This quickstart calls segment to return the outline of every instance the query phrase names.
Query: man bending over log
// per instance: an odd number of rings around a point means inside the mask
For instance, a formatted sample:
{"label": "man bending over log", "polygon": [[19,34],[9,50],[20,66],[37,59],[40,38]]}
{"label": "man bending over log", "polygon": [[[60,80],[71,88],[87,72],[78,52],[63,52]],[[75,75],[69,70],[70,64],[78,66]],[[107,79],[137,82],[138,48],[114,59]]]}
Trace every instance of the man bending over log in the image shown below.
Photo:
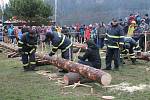
{"label": "man bending over log", "polygon": [[[56,52],[59,48],[60,49],[62,54],[61,53],[62,58],[70,60],[72,60],[72,43],[70,39],[68,38],[63,34],[59,32],[54,31],[56,30],[51,30],[51,29],[47,32],[46,37],[47,38],[43,41],[51,41],[52,45],[52,49],[50,53],[49,52],[49,56],[53,56]],[[68,72],[66,70],[60,69],[59,72]]]}
{"label": "man bending over log", "polygon": [[[86,50],[85,54],[82,56],[78,56],[79,59],[81,59],[77,62],[85,65],[88,65],[95,68],[100,69],[101,69],[101,60],[100,56],[99,49],[96,45],[93,40],[89,40],[85,43],[87,43],[88,47]],[[86,61],[87,58],[88,61]]]}

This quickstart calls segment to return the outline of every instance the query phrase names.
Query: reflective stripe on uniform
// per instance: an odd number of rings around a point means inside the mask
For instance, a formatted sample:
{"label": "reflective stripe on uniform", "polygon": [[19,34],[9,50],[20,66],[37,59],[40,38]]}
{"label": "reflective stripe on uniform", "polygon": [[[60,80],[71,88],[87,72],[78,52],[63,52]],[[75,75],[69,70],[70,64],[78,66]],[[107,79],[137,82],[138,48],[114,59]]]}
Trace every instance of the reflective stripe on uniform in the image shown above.
{"label": "reflective stripe on uniform", "polygon": [[23,44],[23,42],[22,41],[18,41],[19,44]]}
{"label": "reflective stripe on uniform", "polygon": [[36,64],[35,60],[34,62],[30,62],[30,64]]}
{"label": "reflective stripe on uniform", "polygon": [[22,47],[18,47],[18,49],[22,49]]}
{"label": "reflective stripe on uniform", "polygon": [[107,36],[111,38],[119,39],[120,38],[124,38],[124,36],[118,36],[110,35],[106,33]]}
{"label": "reflective stripe on uniform", "polygon": [[65,39],[65,36],[63,34],[63,38],[61,42],[58,46],[59,47],[62,45]]}
{"label": "reflective stripe on uniform", "polygon": [[28,52],[25,52],[23,53],[28,55]]}
{"label": "reflective stripe on uniform", "polygon": [[63,38],[59,45],[57,47],[53,46],[52,49],[56,49],[62,45],[65,39],[65,36],[63,34]]}
{"label": "reflective stripe on uniform", "polygon": [[118,43],[123,45],[124,43],[125,42],[120,42]]}
{"label": "reflective stripe on uniform", "polygon": [[34,50],[35,52],[35,48],[33,48],[30,52],[30,55]]}
{"label": "reflective stripe on uniform", "polygon": [[50,52],[55,53],[53,50]]}
{"label": "reflective stripe on uniform", "polygon": [[64,52],[71,47],[72,43],[64,49],[61,51]]}
{"label": "reflective stripe on uniform", "polygon": [[108,45],[109,48],[120,48],[117,46],[112,46]]}
{"label": "reflective stripe on uniform", "polygon": [[35,45],[26,44],[27,46],[32,47]]}
{"label": "reflective stripe on uniform", "polygon": [[28,63],[24,64],[22,65],[24,66],[28,66]]}
{"label": "reflective stripe on uniform", "polygon": [[57,49],[59,47],[52,46],[53,49]]}

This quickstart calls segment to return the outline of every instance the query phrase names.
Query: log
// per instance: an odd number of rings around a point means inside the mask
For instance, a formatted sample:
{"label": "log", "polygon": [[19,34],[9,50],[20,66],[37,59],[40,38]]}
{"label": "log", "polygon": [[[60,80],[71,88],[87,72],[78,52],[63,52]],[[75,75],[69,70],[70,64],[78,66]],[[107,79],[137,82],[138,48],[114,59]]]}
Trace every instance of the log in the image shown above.
{"label": "log", "polygon": [[[36,56],[44,60],[48,60],[48,63],[51,64],[52,64],[57,67],[61,69],[67,70],[67,71],[71,72],[78,73],[84,77],[85,77],[91,80],[96,81],[99,83],[100,83],[105,86],[110,84],[111,83],[111,79],[112,79],[111,75],[103,71],[104,70],[96,69],[94,68],[86,65],[80,64],[75,62],[60,58],[56,57],[51,56],[53,57],[48,56],[50,55],[45,55],[41,53],[38,53],[37,51]],[[11,51],[16,51],[17,53],[16,49],[17,51],[17,48],[11,46],[7,46],[9,45],[2,43],[4,44],[0,44],[7,48],[13,50]]]}
{"label": "log", "polygon": [[64,80],[64,84],[67,85],[71,85],[80,81],[80,83],[86,83],[93,82],[93,81],[86,78],[85,78],[79,74],[77,73],[70,72],[66,74],[65,74],[63,78]]}
{"label": "log", "polygon": [[68,70],[69,72],[73,72],[78,73],[83,76],[91,80],[96,81],[102,84],[103,85],[109,85],[111,83],[111,79],[112,79],[111,75],[99,69],[96,69],[92,67],[85,65],[70,61],[66,60],[67,59],[58,58],[50,57],[47,55],[43,56],[43,55],[38,53],[37,56],[38,56],[49,61],[50,64],[52,64],[57,67],[61,69]]}
{"label": "log", "polygon": [[85,49],[87,48],[87,45],[85,44],[77,43],[73,43],[73,47]]}
{"label": "log", "polygon": [[148,52],[139,52],[141,53],[137,53],[136,56],[137,58],[136,59],[144,60],[149,61],[150,61],[150,53]]}
{"label": "log", "polygon": [[36,61],[36,65],[38,66],[49,65],[49,62],[46,60],[38,60],[40,61]]}
{"label": "log", "polygon": [[64,81],[65,85],[71,85],[80,81],[81,77],[80,74],[76,73],[68,72],[70,73],[65,74],[64,77]]}

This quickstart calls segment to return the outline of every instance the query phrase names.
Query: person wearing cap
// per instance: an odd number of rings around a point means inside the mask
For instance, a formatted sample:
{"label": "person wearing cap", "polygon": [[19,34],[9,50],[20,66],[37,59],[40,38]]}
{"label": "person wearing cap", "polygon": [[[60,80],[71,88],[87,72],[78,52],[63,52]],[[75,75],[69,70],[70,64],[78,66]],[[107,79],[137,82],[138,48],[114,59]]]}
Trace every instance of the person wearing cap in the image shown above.
{"label": "person wearing cap", "polygon": [[[52,49],[50,53],[49,52],[49,56],[53,56],[59,48],[61,50],[61,54],[62,58],[70,60],[72,60],[72,43],[70,39],[68,38],[63,34],[59,32],[54,31],[53,32],[50,28],[48,32],[47,30],[46,39],[44,40],[45,42],[49,41],[47,42],[51,41],[52,47]],[[61,70],[60,68],[59,72],[68,72],[65,70]]]}
{"label": "person wearing cap", "polygon": [[24,33],[21,39],[21,40],[18,41],[18,45],[19,49],[18,50],[22,57],[22,60],[24,71],[31,71],[35,70],[36,65],[35,58],[35,54],[37,46],[36,47],[37,43],[37,36],[35,31],[33,30],[29,30],[29,32]]}
{"label": "person wearing cap", "polygon": [[130,37],[131,37],[135,34],[134,33],[136,26],[136,21],[133,20],[130,25],[129,24],[127,36]]}
{"label": "person wearing cap", "polygon": [[88,47],[86,50],[85,54],[82,56],[78,56],[79,61],[77,62],[79,63],[90,66],[91,67],[93,67],[97,69],[101,69],[101,61],[100,56],[99,49],[93,40],[89,40],[86,42]]}
{"label": "person wearing cap", "polygon": [[119,25],[117,20],[115,19],[113,19],[111,23],[111,26],[108,27],[106,35],[107,41],[107,46],[106,57],[105,61],[106,59],[106,66],[105,70],[111,70],[112,66],[111,65],[112,60],[114,57],[114,67],[117,71],[119,69],[120,59],[120,48],[121,50],[124,43],[124,33],[123,28]]}

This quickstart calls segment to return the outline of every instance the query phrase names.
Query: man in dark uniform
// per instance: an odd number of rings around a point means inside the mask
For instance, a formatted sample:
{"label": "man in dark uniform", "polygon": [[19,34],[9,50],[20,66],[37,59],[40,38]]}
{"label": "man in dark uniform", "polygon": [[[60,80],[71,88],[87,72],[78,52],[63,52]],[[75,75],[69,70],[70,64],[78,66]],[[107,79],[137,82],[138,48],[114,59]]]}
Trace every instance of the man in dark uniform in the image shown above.
{"label": "man in dark uniform", "polygon": [[[60,49],[62,54],[61,53],[62,58],[70,60],[72,60],[72,44],[71,40],[61,33],[54,31],[50,31],[48,32],[47,32],[45,41],[51,41],[52,45],[52,50],[49,54],[49,56],[53,56],[56,52],[59,48]],[[68,71],[62,70],[58,70],[61,72],[66,72]]]}
{"label": "man in dark uniform", "polygon": [[[35,54],[36,50],[37,46],[36,48],[37,42],[37,36],[35,31],[31,30],[28,32],[24,33],[21,39],[18,43],[19,51],[20,52],[22,56],[22,60],[24,71],[30,71],[35,70],[36,65],[35,58]],[[29,60],[28,58],[29,56]]]}
{"label": "man in dark uniform", "polygon": [[[81,59],[77,62],[79,63],[93,67],[99,69],[101,69],[101,61],[99,51],[99,49],[94,42],[95,41],[89,40],[85,43],[87,43],[88,47],[84,55],[82,56],[78,56],[79,59]],[[88,61],[86,61],[87,58]]]}
{"label": "man in dark uniform", "polygon": [[124,34],[123,29],[118,23],[116,19],[113,19],[111,23],[111,26],[108,28],[106,36],[108,40],[107,46],[106,59],[106,69],[104,70],[111,70],[111,66],[112,68],[111,64],[113,57],[114,59],[114,67],[117,71],[119,69],[120,57],[120,50],[122,47],[124,43]]}

